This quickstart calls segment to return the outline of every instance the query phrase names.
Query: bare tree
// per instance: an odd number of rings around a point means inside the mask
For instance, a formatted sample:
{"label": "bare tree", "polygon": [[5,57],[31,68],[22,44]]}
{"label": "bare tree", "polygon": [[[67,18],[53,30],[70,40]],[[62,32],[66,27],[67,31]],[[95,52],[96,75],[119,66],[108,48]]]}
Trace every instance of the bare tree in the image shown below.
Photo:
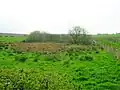
{"label": "bare tree", "polygon": [[88,41],[88,37],[87,32],[84,28],[81,28],[80,26],[76,26],[74,27],[70,30],[69,30],[68,34],[70,35],[72,42],[72,43],[77,44],[81,43],[82,44],[86,44],[86,41]]}

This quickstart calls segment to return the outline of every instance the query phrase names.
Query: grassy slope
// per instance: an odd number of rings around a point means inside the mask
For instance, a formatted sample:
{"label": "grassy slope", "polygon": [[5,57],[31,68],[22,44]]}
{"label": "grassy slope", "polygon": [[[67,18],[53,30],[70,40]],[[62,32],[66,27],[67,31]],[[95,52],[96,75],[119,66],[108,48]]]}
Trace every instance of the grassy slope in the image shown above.
{"label": "grassy slope", "polygon": [[[58,58],[62,61],[56,61],[54,62],[51,60],[46,59],[45,56],[41,55],[39,57],[38,62],[34,62],[33,60],[34,60],[36,54],[30,53],[25,53],[24,55],[28,58],[26,62],[19,62],[15,61],[15,56],[16,54],[11,55],[11,54],[4,51],[1,51],[0,54],[0,68],[4,70],[5,69],[13,69],[18,70],[23,68],[25,70],[33,69],[37,71],[38,69],[38,71],[43,73],[48,72],[56,74],[60,74],[62,75],[66,74],[68,79],[71,81],[72,85],[74,85],[77,90],[77,88],[81,88],[84,90],[99,89],[103,90],[108,89],[113,90],[118,89],[118,90],[120,89],[119,84],[120,86],[120,71],[119,73],[120,67],[120,63],[113,58],[112,55],[104,52],[97,54],[94,52],[92,52],[91,56],[94,56],[94,60],[92,61],[82,61],[78,58],[76,58],[74,57],[71,61],[68,55],[60,54],[63,56],[60,58]],[[79,56],[81,56],[80,54]],[[69,84],[68,85],[69,87]]]}
{"label": "grassy slope", "polygon": [[[104,52],[106,51],[102,51],[99,53],[95,53],[94,51],[89,55],[93,56],[94,60],[90,61],[81,61],[78,57],[82,55],[80,52],[76,59],[76,54],[75,56],[71,56],[73,57],[71,61],[70,56],[66,55],[63,54],[65,53],[61,53],[60,61],[55,61],[47,59],[46,58],[44,55],[38,55],[34,53],[27,53],[21,55],[28,57],[27,58],[26,62],[21,62],[15,61],[15,59],[16,55],[20,55],[18,54],[13,52],[8,50],[9,51],[0,51],[0,78],[1,76],[0,83],[0,89],[3,90],[5,89],[5,87],[9,88],[9,89],[13,87],[11,84],[7,86],[4,86],[7,84],[5,84],[7,80],[9,81],[11,77],[14,80],[10,82],[18,82],[18,86],[15,87],[19,88],[17,87],[22,88],[24,84],[21,83],[25,83],[25,87],[26,86],[34,89],[31,90],[39,90],[37,85],[35,81],[42,80],[38,77],[43,74],[45,73],[47,75],[46,73],[50,73],[53,77],[48,78],[48,80],[53,80],[54,82],[55,83],[50,83],[49,89],[52,90],[57,90],[61,88],[63,90],[71,90],[69,89],[72,85],[72,89],[79,90],[80,90],[80,87],[83,90],[120,90],[120,62],[115,60],[115,58],[111,54]],[[5,41],[8,42],[10,41],[15,42],[16,40],[18,41],[18,38],[12,37],[11,36],[8,40],[7,37],[3,38],[0,37],[0,39]],[[22,82],[20,78],[20,82],[16,81],[17,79],[21,77],[24,78]],[[30,71],[30,73],[28,72],[28,76],[24,76],[25,71]],[[42,90],[46,90],[44,85],[40,87]],[[37,56],[38,57],[38,61],[36,62],[34,62],[34,60]],[[17,71],[21,70],[22,68],[24,71],[24,73],[19,72]],[[31,82],[27,82],[29,78],[30,78]],[[19,40],[22,40],[21,37]],[[52,88],[55,86],[55,89]],[[35,71],[37,72],[39,73],[35,73]],[[43,79],[44,75],[43,75],[43,77],[41,76]],[[33,69],[34,71],[34,72],[32,71]],[[56,78],[57,76],[57,80]]]}

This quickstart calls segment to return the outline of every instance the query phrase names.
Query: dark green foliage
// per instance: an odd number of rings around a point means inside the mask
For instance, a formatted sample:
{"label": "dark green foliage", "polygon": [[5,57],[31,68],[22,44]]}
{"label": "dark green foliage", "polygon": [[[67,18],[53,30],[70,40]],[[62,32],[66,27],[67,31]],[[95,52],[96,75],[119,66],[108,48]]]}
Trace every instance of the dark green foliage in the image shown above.
{"label": "dark green foliage", "polygon": [[8,43],[0,43],[0,47],[1,51],[3,49],[9,49],[8,45],[9,47]]}
{"label": "dark green foliage", "polygon": [[0,51],[1,50],[4,48],[0,47]]}
{"label": "dark green foliage", "polygon": [[37,61],[40,60],[39,56],[37,54],[36,58],[35,56],[33,61],[35,62],[39,62]]}
{"label": "dark green foliage", "polygon": [[99,88],[97,89],[102,90],[104,89],[109,90],[120,90],[120,85],[119,84],[115,84],[110,82],[106,82],[98,85]]}
{"label": "dark green foliage", "polygon": [[82,55],[81,57],[80,55],[80,60],[83,61],[92,61],[93,60],[93,56],[89,55]]}
{"label": "dark green foliage", "polygon": [[16,54],[14,53],[10,53],[10,51],[8,55],[10,56],[14,56]]}
{"label": "dark green foliage", "polygon": [[27,57],[23,55],[16,55],[15,58],[15,60],[21,62],[25,62],[27,59]]}
{"label": "dark green foliage", "polygon": [[22,40],[24,41],[20,41],[22,42],[26,42],[26,40]]}
{"label": "dark green foliage", "polygon": [[32,61],[37,62],[38,62],[38,58],[36,58]]}
{"label": "dark green foliage", "polygon": [[97,54],[101,52],[97,51],[96,51]]}
{"label": "dark green foliage", "polygon": [[63,60],[63,65],[64,65],[68,66],[70,62],[69,60],[65,60],[64,62]]}
{"label": "dark green foliage", "polygon": [[73,78],[73,80],[78,81],[87,81],[88,79],[88,78],[84,76],[80,76],[80,77]]}
{"label": "dark green foliage", "polygon": [[89,55],[85,55],[85,59],[89,61],[92,61],[93,60],[93,56]]}
{"label": "dark green foliage", "polygon": [[6,49],[8,49],[8,46],[3,47]]}

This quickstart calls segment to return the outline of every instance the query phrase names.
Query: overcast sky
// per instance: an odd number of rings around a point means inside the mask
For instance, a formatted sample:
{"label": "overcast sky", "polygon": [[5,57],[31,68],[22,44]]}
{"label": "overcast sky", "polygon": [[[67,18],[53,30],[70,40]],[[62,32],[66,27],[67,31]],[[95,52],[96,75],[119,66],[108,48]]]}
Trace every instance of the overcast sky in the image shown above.
{"label": "overcast sky", "polygon": [[4,32],[21,33],[30,33],[31,31],[38,30],[46,31],[50,33],[67,33],[69,29],[73,27],[74,26],[78,25],[85,28],[90,33],[96,34],[97,33],[113,33],[120,32],[120,0],[0,0],[0,32]]}

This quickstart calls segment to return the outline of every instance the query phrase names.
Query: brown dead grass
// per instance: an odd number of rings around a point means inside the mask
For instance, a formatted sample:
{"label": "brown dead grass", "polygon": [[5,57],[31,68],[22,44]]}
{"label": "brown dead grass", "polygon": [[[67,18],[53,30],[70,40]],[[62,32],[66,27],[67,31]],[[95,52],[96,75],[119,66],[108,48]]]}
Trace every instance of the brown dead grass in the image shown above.
{"label": "brown dead grass", "polygon": [[31,52],[40,51],[53,51],[51,52],[59,51],[63,49],[64,49],[65,45],[64,44],[54,43],[13,43],[9,45],[9,47],[16,50],[25,51],[33,51]]}

